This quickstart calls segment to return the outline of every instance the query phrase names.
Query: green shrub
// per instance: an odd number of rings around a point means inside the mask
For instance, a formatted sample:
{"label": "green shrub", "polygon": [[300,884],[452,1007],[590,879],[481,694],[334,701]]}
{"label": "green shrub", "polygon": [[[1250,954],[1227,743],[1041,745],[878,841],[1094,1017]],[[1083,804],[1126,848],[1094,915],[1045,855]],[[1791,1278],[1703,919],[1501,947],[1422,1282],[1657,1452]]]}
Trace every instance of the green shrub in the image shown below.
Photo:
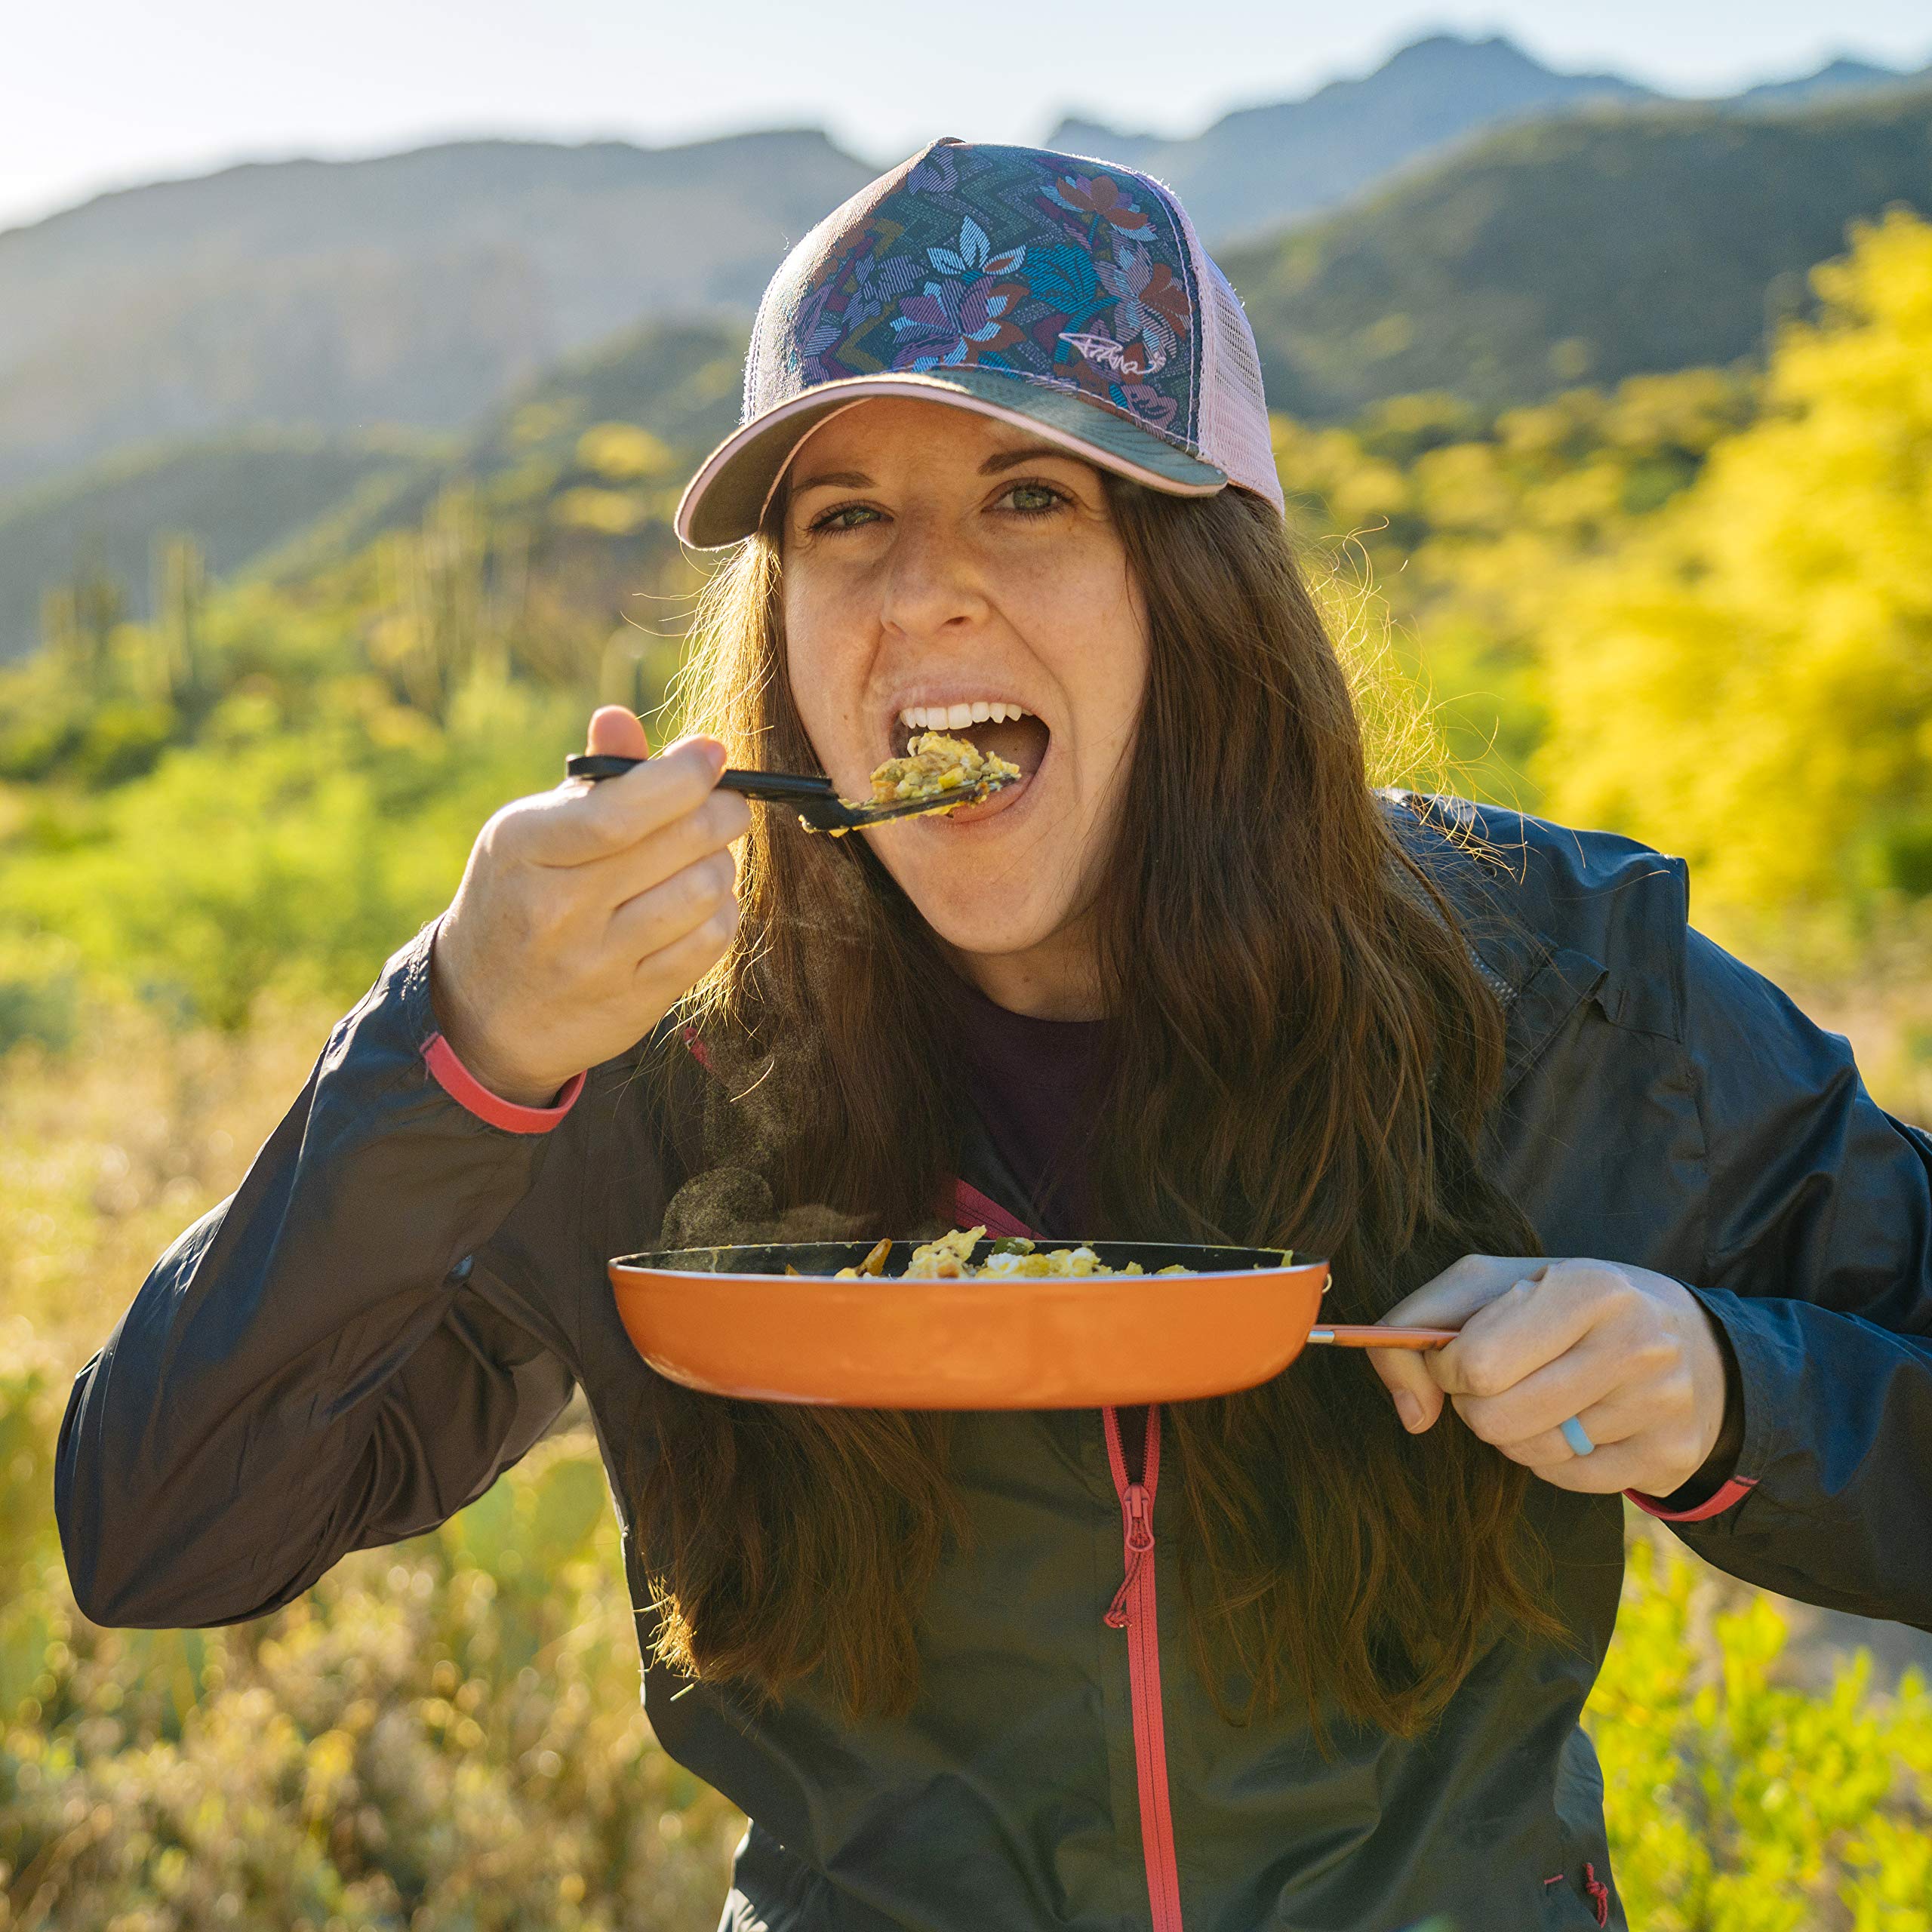
{"label": "green shrub", "polygon": [[1692,1564],[1674,1552],[1660,1564],[1647,1539],[1633,1542],[1616,1638],[1587,1716],[1604,1768],[1617,1874],[1632,1925],[1655,1932],[1932,1932],[1932,1697],[1917,1673],[1907,1673],[1894,1697],[1872,1694],[1869,1654],[1861,1650],[1838,1666],[1831,1691],[1817,1698],[1777,1682],[1774,1669],[1789,1634],[1784,1618],[1761,1595],[1700,1626],[1698,1581]]}
{"label": "green shrub", "polygon": [[76,949],[69,943],[47,934],[28,935],[0,931],[0,1058],[16,1046],[29,1042],[59,1053],[73,1045],[78,1030],[82,1003],[80,962]]}
{"label": "green shrub", "polygon": [[[580,741],[583,707],[505,693],[467,696],[446,733],[408,713],[408,731],[398,732],[388,715],[343,710],[301,731],[287,730],[272,700],[244,692],[227,700],[206,743],[169,752],[151,774],[99,799],[48,798],[9,860],[0,855],[0,934],[60,935],[101,986],[140,997],[167,1011],[232,1031],[245,1026],[260,995],[352,1001],[387,955],[452,896],[475,834],[498,804],[556,781],[566,746]],[[0,952],[0,1044],[9,1025],[45,1036],[54,1029],[51,993],[9,995],[5,954]]]}

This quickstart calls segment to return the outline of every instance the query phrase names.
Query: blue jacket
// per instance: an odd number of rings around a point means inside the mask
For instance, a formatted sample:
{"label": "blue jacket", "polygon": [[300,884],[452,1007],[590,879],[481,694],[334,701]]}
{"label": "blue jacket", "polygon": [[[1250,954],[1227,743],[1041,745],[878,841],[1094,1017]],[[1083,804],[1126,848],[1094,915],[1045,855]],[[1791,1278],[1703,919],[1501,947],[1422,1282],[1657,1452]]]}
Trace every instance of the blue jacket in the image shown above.
{"label": "blue jacket", "polygon": [[[721,1925],[746,1932],[1016,1931],[1392,1932],[1439,1912],[1478,1928],[1620,1925],[1595,1755],[1577,1721],[1612,1632],[1622,1569],[1622,1502],[1531,1487],[1575,1651],[1499,1638],[1426,1737],[1407,1741],[1340,1722],[1325,1758],[1295,1710],[1238,1729],[1217,1715],[1185,1654],[1172,1535],[1178,1498],[1151,1480],[1145,1581],[1111,1624],[1134,1501],[1112,1412],[1048,1411],[961,1416],[954,1467],[977,1534],[941,1570],[921,1618],[924,1691],[908,1718],[845,1727],[809,1686],[763,1715],[731,1690],[646,1669],[645,1701],[663,1747],[750,1814]],[[349,1551],[420,1533],[474,1500],[540,1438],[581,1386],[611,1470],[641,1637],[653,1626],[613,1445],[638,1427],[659,1386],[627,1342],[605,1281],[605,1258],[654,1247],[677,1172],[674,1134],[640,1102],[634,1052],[593,1070],[567,1109],[472,1111],[435,1038],[425,928],[334,1030],[307,1084],[235,1193],[175,1241],[72,1388],[58,1446],[57,1516],[77,1601],[97,1623],[151,1626],[226,1624],[288,1604]],[[1932,1142],[1871,1102],[1844,1039],[1813,1026],[1776,988],[1687,928],[1684,866],[1628,841],[1462,804],[1391,795],[1398,826],[1469,915],[1472,941],[1506,1010],[1509,1070],[1481,1158],[1526,1209],[1548,1252],[1638,1263],[1689,1284],[1718,1321],[1734,1354],[1744,1425],[1734,1469],[1672,1529],[1717,1567],[1802,1600],[1932,1629],[1927,1470],[1932,1453]],[[1020,1223],[1033,1208],[978,1137],[961,1179]],[[1487,860],[1443,834],[1449,824],[1486,842]]]}

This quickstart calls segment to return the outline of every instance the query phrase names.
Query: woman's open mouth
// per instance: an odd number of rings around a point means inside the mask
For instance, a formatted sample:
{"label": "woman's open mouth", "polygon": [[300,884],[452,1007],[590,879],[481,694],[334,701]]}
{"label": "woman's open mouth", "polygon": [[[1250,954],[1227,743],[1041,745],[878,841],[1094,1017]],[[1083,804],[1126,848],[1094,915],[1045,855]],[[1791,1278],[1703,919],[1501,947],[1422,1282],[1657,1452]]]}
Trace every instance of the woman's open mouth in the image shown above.
{"label": "woman's open mouth", "polygon": [[946,704],[916,705],[900,709],[890,731],[893,756],[904,756],[912,739],[930,730],[971,742],[985,755],[1001,757],[1018,766],[1023,775],[978,803],[921,822],[928,826],[948,826],[974,824],[1015,804],[1047,757],[1052,733],[1042,720],[1012,700],[982,699]]}
{"label": "woman's open mouth", "polygon": [[1049,728],[1038,717],[1008,701],[980,700],[969,704],[913,706],[900,709],[891,731],[891,755],[903,757],[912,738],[928,730],[971,742],[983,755],[999,756],[1017,765],[1029,779],[1044,761],[1051,735]]}

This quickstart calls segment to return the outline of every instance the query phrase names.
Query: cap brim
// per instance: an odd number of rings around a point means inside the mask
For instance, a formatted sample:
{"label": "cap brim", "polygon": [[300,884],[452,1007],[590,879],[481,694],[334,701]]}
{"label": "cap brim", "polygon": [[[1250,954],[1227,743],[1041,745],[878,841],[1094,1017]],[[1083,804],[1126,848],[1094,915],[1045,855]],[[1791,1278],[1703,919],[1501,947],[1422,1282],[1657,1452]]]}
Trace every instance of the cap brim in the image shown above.
{"label": "cap brim", "polygon": [[915,395],[1020,426],[1105,469],[1170,494],[1212,495],[1227,486],[1227,475],[1112,408],[1070,389],[989,369],[968,368],[928,372],[894,372],[841,379],[816,386],[754,417],[719,445],[696,472],[681,497],[675,524],[679,537],[695,548],[721,548],[757,530],[774,488],[798,444],[820,423],[843,409],[874,397]]}

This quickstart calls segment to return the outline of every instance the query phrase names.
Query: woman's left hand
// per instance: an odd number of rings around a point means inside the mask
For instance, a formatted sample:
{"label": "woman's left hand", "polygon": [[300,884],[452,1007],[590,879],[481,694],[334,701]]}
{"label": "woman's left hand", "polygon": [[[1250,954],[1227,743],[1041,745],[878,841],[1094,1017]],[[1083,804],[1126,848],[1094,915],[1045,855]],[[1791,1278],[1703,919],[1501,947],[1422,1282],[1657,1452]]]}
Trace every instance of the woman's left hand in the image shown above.
{"label": "woman's left hand", "polygon": [[[1678,1281],[1638,1267],[1588,1259],[1548,1259],[1468,1255],[1387,1312],[1384,1324],[1460,1328],[1456,1340],[1429,1352],[1379,1348],[1364,1352],[1392,1392],[1405,1427],[1417,1433],[1435,1423],[1446,1395],[1472,1432],[1545,1480],[1569,1491],[1667,1496],[1697,1473],[1714,1450],[1724,1424],[1727,1380],[1722,1347],[1703,1306]],[[1579,1457],[1560,1430],[1569,1417],[1577,1417],[1595,1448]]]}

